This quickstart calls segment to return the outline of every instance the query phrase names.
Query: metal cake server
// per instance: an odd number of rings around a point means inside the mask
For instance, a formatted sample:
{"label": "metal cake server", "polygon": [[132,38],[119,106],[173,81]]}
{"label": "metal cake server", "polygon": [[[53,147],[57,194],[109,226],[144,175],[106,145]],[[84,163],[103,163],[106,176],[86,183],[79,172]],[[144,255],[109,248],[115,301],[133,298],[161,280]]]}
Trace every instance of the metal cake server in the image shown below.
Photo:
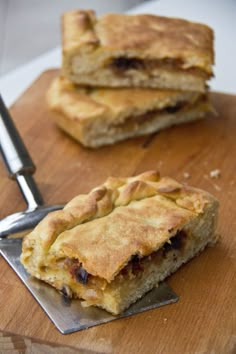
{"label": "metal cake server", "polygon": [[0,238],[7,237],[10,233],[11,235],[24,232],[35,227],[39,222],[43,218],[50,212],[55,210],[62,209],[64,205],[52,205],[48,206],[44,205],[43,198],[34,180],[32,175],[35,171],[35,166],[20,136],[0,95],[0,148],[2,156],[9,173],[10,178],[14,179],[17,183],[27,204],[27,209],[21,212],[15,213],[0,220]]}
{"label": "metal cake server", "polygon": [[26,271],[20,261],[20,257],[22,246],[22,238],[8,238],[7,236],[28,230],[32,228],[48,213],[54,210],[61,209],[63,205],[43,206],[43,199],[32,176],[35,170],[35,167],[28,153],[0,96],[0,144],[1,152],[11,178],[15,179],[18,184],[26,202],[29,207],[24,211],[8,216],[0,221],[0,253],[9,264],[44,310],[48,316],[62,334],[70,333],[132,315],[178,301],[178,297],[170,287],[163,283],[156,287],[119,316],[114,316],[103,310],[93,307],[87,308],[83,308],[79,300],[65,301],[61,294],[52,287],[43,282],[31,277]]}

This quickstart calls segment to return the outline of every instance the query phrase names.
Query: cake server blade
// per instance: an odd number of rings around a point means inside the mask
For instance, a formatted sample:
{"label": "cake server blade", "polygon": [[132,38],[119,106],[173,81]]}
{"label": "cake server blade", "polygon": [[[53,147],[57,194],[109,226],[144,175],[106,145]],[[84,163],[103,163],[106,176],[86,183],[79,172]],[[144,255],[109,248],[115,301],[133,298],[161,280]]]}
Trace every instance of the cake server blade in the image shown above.
{"label": "cake server blade", "polygon": [[125,312],[118,316],[114,316],[101,309],[93,307],[84,308],[81,304],[81,301],[77,299],[69,302],[65,300],[61,294],[52,287],[43,282],[31,277],[26,271],[20,262],[20,258],[22,243],[22,239],[11,239],[8,238],[0,240],[0,253],[5,259],[17,274],[39,304],[44,310],[53,323],[62,334],[66,334],[82,330],[91,327],[102,324],[129,316],[149,310],[151,310],[167,304],[175,303],[178,299],[178,297],[175,293],[166,283],[162,283],[149,292],[141,299],[129,307]]}
{"label": "cake server blade", "polygon": [[32,228],[50,211],[63,208],[64,205],[44,206],[43,199],[32,176],[35,170],[35,167],[21,138],[8,112],[0,95],[0,149],[6,166],[9,172],[11,178],[15,179],[23,195],[28,207],[25,211],[19,212],[0,220],[0,253],[14,270],[60,332],[64,334],[70,333],[132,315],[141,312],[178,301],[178,296],[164,283],[155,288],[134,304],[120,316],[114,316],[103,310],[94,307],[84,308],[79,300],[65,301],[60,293],[50,286],[30,276],[26,271],[20,261],[20,256],[22,248],[22,239],[18,238],[7,238],[8,235],[13,236],[24,231]]}

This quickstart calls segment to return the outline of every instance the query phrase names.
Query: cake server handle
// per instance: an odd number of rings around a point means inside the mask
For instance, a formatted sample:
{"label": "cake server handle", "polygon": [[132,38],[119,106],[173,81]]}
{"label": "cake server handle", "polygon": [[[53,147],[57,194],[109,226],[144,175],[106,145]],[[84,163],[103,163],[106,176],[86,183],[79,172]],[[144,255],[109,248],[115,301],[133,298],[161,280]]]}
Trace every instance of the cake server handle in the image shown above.
{"label": "cake server handle", "polygon": [[16,174],[27,173],[31,174],[35,172],[35,166],[21,138],[13,122],[0,94],[0,146],[2,155],[10,176],[11,178],[15,179]]}
{"label": "cake server handle", "polygon": [[[34,200],[34,204],[41,205],[43,204],[43,199],[32,176],[36,169],[34,164],[20,136],[8,111],[0,94],[0,150],[5,164],[9,173],[10,178],[16,180],[25,199],[28,205],[32,204],[32,196]],[[20,183],[24,176],[26,183]]]}

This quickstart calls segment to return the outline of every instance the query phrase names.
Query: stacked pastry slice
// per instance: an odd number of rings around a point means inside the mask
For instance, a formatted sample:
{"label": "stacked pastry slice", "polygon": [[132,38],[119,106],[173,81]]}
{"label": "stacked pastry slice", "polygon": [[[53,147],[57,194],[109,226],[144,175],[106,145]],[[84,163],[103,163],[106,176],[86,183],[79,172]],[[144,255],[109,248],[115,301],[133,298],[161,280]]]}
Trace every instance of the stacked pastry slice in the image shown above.
{"label": "stacked pastry slice", "polygon": [[49,89],[48,102],[56,122],[63,129],[84,145],[90,147],[97,147],[131,137],[150,133],[177,124],[202,118],[211,109],[208,101],[206,81],[213,75],[212,66],[214,61],[213,40],[213,32],[208,26],[183,20],[150,15],[135,15],[107,14],[98,19],[93,11],[78,10],[64,14],[62,26],[63,42],[63,51],[62,78],[58,78]]}

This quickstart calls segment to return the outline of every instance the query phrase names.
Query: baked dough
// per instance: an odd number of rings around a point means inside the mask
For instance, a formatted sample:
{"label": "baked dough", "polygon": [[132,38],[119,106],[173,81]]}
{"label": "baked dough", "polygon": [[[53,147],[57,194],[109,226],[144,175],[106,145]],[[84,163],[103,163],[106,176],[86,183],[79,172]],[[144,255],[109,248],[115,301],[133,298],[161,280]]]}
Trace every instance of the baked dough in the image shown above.
{"label": "baked dough", "polygon": [[203,118],[207,112],[211,110],[207,95],[197,92],[186,91],[162,90],[143,88],[99,88],[85,88],[75,85],[63,77],[59,77],[54,80],[48,92],[47,97],[49,106],[52,111],[52,117],[57,125],[85,146],[95,148],[103,145],[112,144],[118,141],[133,137],[152,133],[171,126]]}
{"label": "baked dough", "polygon": [[68,296],[82,299],[85,306],[95,305],[115,314],[119,314],[130,305],[174,271],[206,247],[206,245],[215,243],[217,237],[215,232],[217,216],[218,202],[214,197],[204,191],[183,185],[168,177],[160,178],[158,173],[154,171],[149,171],[137,176],[126,178],[110,178],[102,185],[94,189],[88,194],[77,196],[68,203],[63,210],[53,212],[47,215],[30,234],[24,238],[21,261],[28,272],[37,278],[45,281]]}
{"label": "baked dough", "polygon": [[213,39],[213,30],[205,25],[181,19],[149,15],[106,14],[98,19],[93,11],[81,10],[74,10],[64,14],[62,21],[63,51],[63,74],[75,83],[93,86],[120,87],[128,87],[133,86],[189,90],[205,92],[206,87],[205,83],[212,75],[212,66],[214,62]]}

